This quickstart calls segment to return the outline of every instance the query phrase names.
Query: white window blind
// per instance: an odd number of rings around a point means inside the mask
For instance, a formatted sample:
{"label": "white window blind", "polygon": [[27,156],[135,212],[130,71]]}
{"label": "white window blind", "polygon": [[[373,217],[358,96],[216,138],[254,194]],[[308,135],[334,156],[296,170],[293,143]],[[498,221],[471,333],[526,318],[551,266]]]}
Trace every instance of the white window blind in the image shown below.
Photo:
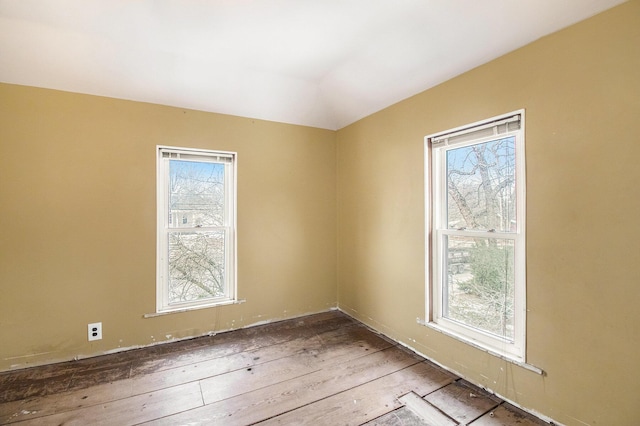
{"label": "white window blind", "polygon": [[233,154],[219,153],[208,153],[204,151],[195,154],[188,151],[178,151],[165,149],[161,149],[162,158],[185,160],[186,161],[212,161],[226,163],[231,163],[233,160]]}
{"label": "white window blind", "polygon": [[507,133],[521,129],[521,115],[518,114],[513,116],[501,119],[496,121],[468,127],[431,137],[430,140],[433,147],[446,146],[461,143],[486,137],[499,136]]}

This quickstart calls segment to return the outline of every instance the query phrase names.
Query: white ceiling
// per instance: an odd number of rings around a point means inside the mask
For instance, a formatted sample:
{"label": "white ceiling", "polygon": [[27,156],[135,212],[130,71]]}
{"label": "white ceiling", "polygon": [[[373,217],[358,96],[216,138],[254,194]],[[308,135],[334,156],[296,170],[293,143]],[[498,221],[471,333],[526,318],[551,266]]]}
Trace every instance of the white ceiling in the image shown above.
{"label": "white ceiling", "polygon": [[0,0],[0,81],[154,103],[330,129],[338,129],[557,30],[624,2],[620,0]]}

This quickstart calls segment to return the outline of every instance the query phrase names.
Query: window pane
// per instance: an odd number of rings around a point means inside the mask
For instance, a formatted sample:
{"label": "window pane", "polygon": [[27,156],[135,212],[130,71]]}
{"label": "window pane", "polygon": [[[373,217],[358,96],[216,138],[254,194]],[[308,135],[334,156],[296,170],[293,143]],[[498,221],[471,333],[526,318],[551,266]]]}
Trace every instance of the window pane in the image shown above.
{"label": "window pane", "polygon": [[216,163],[170,160],[169,171],[169,226],[172,228],[224,226],[224,204],[225,200],[224,187],[224,177],[225,168],[223,164]]}
{"label": "window pane", "polygon": [[515,136],[448,150],[446,159],[447,197],[447,228],[452,229],[463,228],[477,230],[495,230],[503,232],[515,231],[516,222],[515,149]]}
{"label": "window pane", "polygon": [[170,232],[168,247],[169,271],[169,283],[168,287],[170,304],[225,296],[225,231],[214,231],[212,232]]}
{"label": "window pane", "polygon": [[510,340],[514,340],[514,303],[515,299],[514,288],[514,240],[451,236],[445,236],[444,244],[445,250],[445,272],[442,277],[445,281],[443,296],[443,314],[447,318],[481,330]]}

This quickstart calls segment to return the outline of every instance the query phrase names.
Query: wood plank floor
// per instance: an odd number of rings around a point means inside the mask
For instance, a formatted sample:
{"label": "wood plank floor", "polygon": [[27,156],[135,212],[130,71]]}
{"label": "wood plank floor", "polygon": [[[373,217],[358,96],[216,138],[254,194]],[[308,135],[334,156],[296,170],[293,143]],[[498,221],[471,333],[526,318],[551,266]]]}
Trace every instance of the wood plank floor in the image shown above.
{"label": "wood plank floor", "polygon": [[546,424],[464,381],[370,330],[341,312],[333,311],[325,313],[189,340],[82,360],[10,372],[0,373],[0,424],[41,425],[199,425],[273,425],[372,425],[387,426],[418,425],[541,425]]}

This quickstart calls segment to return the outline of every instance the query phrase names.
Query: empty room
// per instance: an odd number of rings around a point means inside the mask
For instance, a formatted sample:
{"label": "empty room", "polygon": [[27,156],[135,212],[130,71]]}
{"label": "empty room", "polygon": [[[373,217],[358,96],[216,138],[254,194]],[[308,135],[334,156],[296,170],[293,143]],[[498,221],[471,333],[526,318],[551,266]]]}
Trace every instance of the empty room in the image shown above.
{"label": "empty room", "polygon": [[0,0],[0,424],[128,424],[488,425],[632,426],[640,423],[640,165],[640,138],[631,131],[640,118],[640,0],[481,0],[338,1]]}

